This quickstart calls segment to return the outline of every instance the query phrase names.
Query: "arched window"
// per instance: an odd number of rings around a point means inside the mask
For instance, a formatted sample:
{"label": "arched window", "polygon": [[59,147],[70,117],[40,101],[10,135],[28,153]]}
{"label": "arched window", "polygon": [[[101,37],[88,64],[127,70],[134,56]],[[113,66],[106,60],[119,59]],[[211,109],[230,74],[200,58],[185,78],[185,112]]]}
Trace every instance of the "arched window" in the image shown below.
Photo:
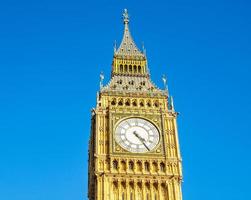
{"label": "arched window", "polygon": [[153,165],[153,172],[157,172],[158,168],[158,166],[156,162],[153,162],[152,167]]}
{"label": "arched window", "polygon": [[130,85],[134,85],[134,81],[132,80],[127,83]]}
{"label": "arched window", "polygon": [[124,67],[124,72],[127,72],[128,70],[128,66],[126,64]]}
{"label": "arched window", "polygon": [[117,81],[117,84],[122,84],[122,80],[121,79]]}
{"label": "arched window", "polygon": [[160,170],[161,172],[165,172],[165,165],[162,161],[160,164]]}
{"label": "arched window", "polygon": [[113,162],[113,169],[116,169],[117,171],[118,167],[118,162],[119,161],[115,160]]}
{"label": "arched window", "polygon": [[132,73],[132,65],[129,65],[129,72]]}
{"label": "arched window", "polygon": [[123,65],[121,63],[120,68],[120,73],[124,72],[123,71]]}
{"label": "arched window", "polygon": [[121,161],[121,169],[122,171],[126,171],[126,162],[125,161]]}
{"label": "arched window", "polygon": [[137,170],[138,172],[142,171],[142,164],[139,160],[137,163]]}
{"label": "arched window", "polygon": [[154,104],[155,107],[159,107],[159,102],[157,101],[155,101]]}
{"label": "arched window", "polygon": [[129,161],[129,170],[133,171],[134,167],[134,163],[131,161]]}
{"label": "arched window", "polygon": [[112,105],[116,105],[116,99],[112,99],[111,104]]}
{"label": "arched window", "polygon": [[137,106],[137,101],[135,100],[133,100],[133,104],[132,102],[133,106]]}
{"label": "arched window", "polygon": [[141,66],[138,66],[138,73],[142,74],[141,73]]}
{"label": "arched window", "polygon": [[135,64],[133,68],[134,68],[134,73],[137,73],[137,66]]}
{"label": "arched window", "polygon": [[145,81],[140,82],[141,85],[144,86],[145,86]]}
{"label": "arched window", "polygon": [[122,106],[123,104],[123,100],[121,98],[118,103],[119,106]]}
{"label": "arched window", "polygon": [[142,107],[144,107],[144,103],[143,100],[141,100],[139,105]]}
{"label": "arched window", "polygon": [[150,167],[148,162],[145,162],[144,165],[145,171],[148,172],[150,171]]}
{"label": "arched window", "polygon": [[125,103],[126,106],[130,106],[130,100],[128,98]]}

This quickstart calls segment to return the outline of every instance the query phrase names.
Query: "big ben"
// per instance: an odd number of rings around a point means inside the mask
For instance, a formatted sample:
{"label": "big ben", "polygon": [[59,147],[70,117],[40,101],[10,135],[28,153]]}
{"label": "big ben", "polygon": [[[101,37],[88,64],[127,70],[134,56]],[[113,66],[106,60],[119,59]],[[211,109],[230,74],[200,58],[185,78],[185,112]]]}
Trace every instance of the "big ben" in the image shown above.
{"label": "big ben", "polygon": [[88,197],[91,200],[182,200],[181,184],[182,180],[182,169],[177,127],[177,113],[174,109],[172,97],[169,94],[166,84],[166,80],[163,76],[163,80],[166,87],[163,89],[158,88],[152,81],[150,75],[145,52],[140,50],[136,45],[129,30],[129,16],[126,8],[123,14],[124,30],[123,38],[119,47],[114,49],[112,65],[111,78],[107,85],[103,85],[103,74],[101,77],[100,90],[97,95],[97,106],[92,110],[91,127],[91,132],[89,144],[89,164]]}

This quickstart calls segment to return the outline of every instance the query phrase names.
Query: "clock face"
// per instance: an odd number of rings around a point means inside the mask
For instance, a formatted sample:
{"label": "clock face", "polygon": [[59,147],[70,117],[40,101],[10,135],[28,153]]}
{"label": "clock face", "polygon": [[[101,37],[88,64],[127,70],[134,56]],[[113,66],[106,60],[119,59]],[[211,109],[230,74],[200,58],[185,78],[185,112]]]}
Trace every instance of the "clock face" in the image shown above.
{"label": "clock face", "polygon": [[125,149],[131,152],[139,153],[143,153],[152,151],[157,145],[159,141],[159,132],[158,130],[153,124],[146,120],[139,118],[130,118],[125,120],[124,120],[120,123],[118,125],[115,130],[115,139],[118,144]]}

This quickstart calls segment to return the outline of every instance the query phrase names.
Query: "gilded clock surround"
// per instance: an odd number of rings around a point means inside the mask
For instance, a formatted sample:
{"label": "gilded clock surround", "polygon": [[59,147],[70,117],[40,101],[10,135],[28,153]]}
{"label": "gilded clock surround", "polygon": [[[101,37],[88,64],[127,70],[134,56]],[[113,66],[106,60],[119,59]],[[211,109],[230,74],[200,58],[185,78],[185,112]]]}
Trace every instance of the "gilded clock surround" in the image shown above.
{"label": "gilded clock surround", "polygon": [[[167,89],[161,90],[151,81],[145,52],[138,49],[131,36],[129,29],[129,17],[126,9],[124,13],[124,35],[121,44],[118,48],[114,48],[111,79],[107,85],[103,86],[103,74],[101,77],[100,90],[97,96],[97,106],[92,110],[91,127],[91,132],[89,144],[89,165],[88,198],[91,200],[182,200],[181,184],[182,180],[181,158],[178,137],[176,118],[177,114],[174,109],[172,98],[170,96]],[[122,121],[131,118],[139,118],[144,119],[152,123],[159,130],[159,141],[157,145],[153,150],[143,153],[132,153],[121,147],[115,140],[114,136],[116,126]]]}

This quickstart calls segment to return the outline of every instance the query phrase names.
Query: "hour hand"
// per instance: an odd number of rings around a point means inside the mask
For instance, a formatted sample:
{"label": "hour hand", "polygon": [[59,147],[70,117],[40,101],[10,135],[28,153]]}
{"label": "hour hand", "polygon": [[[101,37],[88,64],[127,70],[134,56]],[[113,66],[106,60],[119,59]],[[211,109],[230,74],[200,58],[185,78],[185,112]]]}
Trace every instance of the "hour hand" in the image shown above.
{"label": "hour hand", "polygon": [[135,130],[133,133],[142,143],[146,148],[149,152],[150,150],[146,144],[145,143],[145,139],[140,136],[139,135]]}
{"label": "hour hand", "polygon": [[139,135],[135,130],[133,133],[141,142],[144,142],[146,140],[140,136]]}

